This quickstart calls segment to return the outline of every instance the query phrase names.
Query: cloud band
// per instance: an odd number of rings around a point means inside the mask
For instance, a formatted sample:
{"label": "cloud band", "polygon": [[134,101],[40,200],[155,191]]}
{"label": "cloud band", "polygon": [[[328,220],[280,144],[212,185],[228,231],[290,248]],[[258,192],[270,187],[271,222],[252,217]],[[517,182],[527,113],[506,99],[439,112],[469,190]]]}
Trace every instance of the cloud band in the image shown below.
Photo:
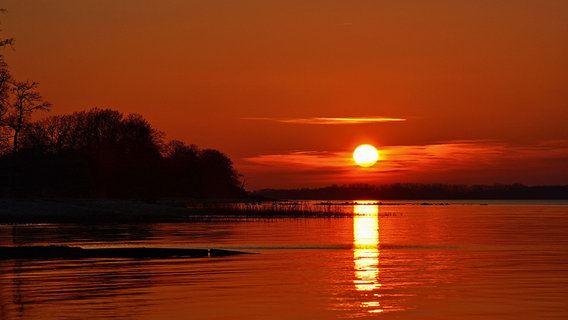
{"label": "cloud band", "polygon": [[250,120],[271,121],[283,123],[301,124],[320,125],[335,125],[358,124],[383,123],[388,122],[401,122],[407,120],[403,118],[387,117],[372,116],[374,117],[322,117],[300,118],[277,118],[257,117],[253,117],[241,118],[245,120]]}

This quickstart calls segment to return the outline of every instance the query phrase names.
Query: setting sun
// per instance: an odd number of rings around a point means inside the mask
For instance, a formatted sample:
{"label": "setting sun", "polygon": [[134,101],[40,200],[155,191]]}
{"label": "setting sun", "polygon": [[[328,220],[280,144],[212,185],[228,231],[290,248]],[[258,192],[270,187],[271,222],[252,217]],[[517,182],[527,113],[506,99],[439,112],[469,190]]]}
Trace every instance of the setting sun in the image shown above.
{"label": "setting sun", "polygon": [[374,165],[378,160],[379,156],[378,151],[375,147],[369,144],[362,144],[355,149],[353,153],[353,159],[358,166],[365,167],[370,167]]}

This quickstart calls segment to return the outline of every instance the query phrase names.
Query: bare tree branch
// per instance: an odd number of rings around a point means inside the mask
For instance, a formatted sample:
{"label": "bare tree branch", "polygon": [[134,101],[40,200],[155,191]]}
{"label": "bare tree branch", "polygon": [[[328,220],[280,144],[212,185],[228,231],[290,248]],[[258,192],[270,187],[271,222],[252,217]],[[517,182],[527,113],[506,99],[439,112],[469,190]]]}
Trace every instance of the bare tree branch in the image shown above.
{"label": "bare tree branch", "polygon": [[51,106],[50,102],[43,101],[43,98],[37,90],[38,82],[28,82],[30,81],[18,82],[13,82],[12,92],[14,96],[14,101],[11,107],[10,114],[8,117],[9,125],[13,131],[12,140],[13,138],[12,153],[17,154],[19,147],[19,136],[22,130],[28,125],[32,113],[37,110],[48,110]]}

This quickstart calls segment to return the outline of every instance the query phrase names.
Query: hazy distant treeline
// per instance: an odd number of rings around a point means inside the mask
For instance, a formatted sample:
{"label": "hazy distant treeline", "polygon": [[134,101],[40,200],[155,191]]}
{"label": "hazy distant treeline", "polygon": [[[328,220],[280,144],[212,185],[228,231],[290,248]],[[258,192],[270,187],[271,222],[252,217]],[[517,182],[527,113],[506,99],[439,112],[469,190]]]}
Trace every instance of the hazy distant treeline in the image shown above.
{"label": "hazy distant treeline", "polygon": [[398,183],[387,185],[372,185],[366,184],[344,185],[335,185],[321,188],[287,189],[267,189],[256,191],[254,195],[277,199],[291,199],[306,200],[310,199],[325,200],[346,200],[361,199],[384,200],[409,200],[444,199],[448,200],[501,199],[519,200],[524,199],[546,200],[561,199],[568,199],[568,186],[527,186],[520,184],[469,185],[437,184],[406,184]]}
{"label": "hazy distant treeline", "polygon": [[194,145],[187,145],[179,141],[163,142],[163,133],[156,131],[142,116],[134,114],[124,115],[117,111],[106,109],[94,109],[66,115],[56,115],[26,125],[20,133],[18,149],[0,153],[0,195],[49,195],[152,199],[167,196],[206,198],[232,198],[244,195],[244,189],[231,160],[221,152],[213,149],[200,149]]}

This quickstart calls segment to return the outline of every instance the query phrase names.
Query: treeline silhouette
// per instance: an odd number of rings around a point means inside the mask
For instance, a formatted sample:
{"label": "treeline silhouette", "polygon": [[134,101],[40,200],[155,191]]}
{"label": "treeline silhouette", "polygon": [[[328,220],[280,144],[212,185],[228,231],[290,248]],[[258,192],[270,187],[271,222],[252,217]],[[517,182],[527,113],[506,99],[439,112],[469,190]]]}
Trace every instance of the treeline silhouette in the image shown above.
{"label": "treeline silhouette", "polygon": [[254,192],[254,196],[276,199],[319,200],[351,200],[356,199],[379,200],[432,200],[436,199],[451,200],[568,200],[568,186],[528,186],[520,184],[469,185],[439,184],[429,184],[398,183],[386,185],[352,184],[348,185],[336,185],[320,188],[282,189],[265,189]]}
{"label": "treeline silhouette", "polygon": [[4,195],[92,197],[103,198],[132,198],[149,200],[165,197],[222,198],[237,198],[245,195],[244,188],[231,160],[225,154],[213,149],[200,149],[194,145],[187,145],[180,141],[163,142],[163,134],[153,128],[142,116],[135,114],[124,115],[118,111],[107,109],[94,109],[66,115],[52,116],[27,124],[19,134],[18,148],[0,155],[0,193]]}
{"label": "treeline silhouette", "polygon": [[[171,196],[189,198],[233,198],[245,195],[244,188],[231,160],[225,154],[213,149],[200,149],[194,145],[187,145],[179,141],[163,143],[163,134],[154,129],[143,117],[134,114],[124,115],[118,111],[106,109],[95,109],[66,115],[52,116],[36,122],[31,121],[32,115],[39,111],[51,109],[51,104],[44,100],[38,89],[38,83],[33,81],[22,81],[15,79],[0,50],[0,196],[58,196],[151,199]],[[0,48],[13,45],[14,38],[0,38]],[[5,13],[0,7],[0,14]]]}

